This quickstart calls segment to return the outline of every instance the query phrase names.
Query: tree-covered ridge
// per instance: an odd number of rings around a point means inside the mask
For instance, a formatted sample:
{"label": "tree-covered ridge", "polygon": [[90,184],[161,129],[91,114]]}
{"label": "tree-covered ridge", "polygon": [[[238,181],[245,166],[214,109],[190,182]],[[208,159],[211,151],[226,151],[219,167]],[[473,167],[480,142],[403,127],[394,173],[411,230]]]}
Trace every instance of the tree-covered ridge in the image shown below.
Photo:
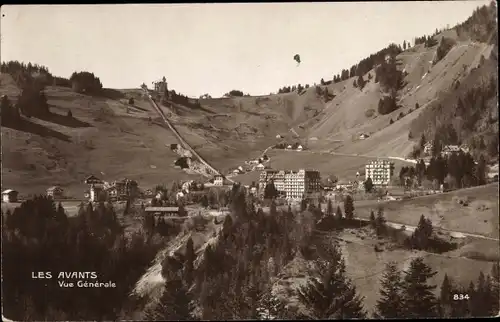
{"label": "tree-covered ridge", "polygon": [[[57,207],[52,200],[46,197],[38,197],[23,203],[11,213],[2,214],[2,237],[3,315],[15,320],[114,320],[125,307],[130,289],[153,258],[159,246],[139,234],[126,238],[113,208],[110,204],[101,203],[96,206],[82,204],[76,217],[68,218],[60,203]],[[103,288],[87,288],[79,289],[60,287],[56,276],[49,280],[39,279],[32,279],[32,272],[74,272],[96,272],[99,282],[113,281],[117,287]],[[97,282],[90,278],[87,282]]]}
{"label": "tree-covered ridge", "polygon": [[[488,160],[498,158],[498,111],[497,107],[498,97],[497,89],[498,76],[494,71],[497,65],[497,60],[492,58],[487,60],[483,58],[480,66],[472,71],[462,82],[457,82],[451,92],[444,94],[439,103],[422,111],[412,123],[410,129],[411,136],[418,139],[423,135],[431,141],[436,137],[442,145],[453,145],[468,144],[476,158],[482,153]],[[418,147],[421,153],[423,147]]]}

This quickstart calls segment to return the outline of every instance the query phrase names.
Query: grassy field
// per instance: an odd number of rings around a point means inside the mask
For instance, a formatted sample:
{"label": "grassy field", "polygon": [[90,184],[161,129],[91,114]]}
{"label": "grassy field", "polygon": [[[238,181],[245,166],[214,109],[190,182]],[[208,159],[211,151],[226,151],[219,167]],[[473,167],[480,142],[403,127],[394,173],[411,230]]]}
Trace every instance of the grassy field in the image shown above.
{"label": "grassy field", "polygon": [[[431,283],[438,286],[436,289],[436,295],[438,295],[439,289],[445,274],[457,282],[466,285],[471,281],[476,282],[480,271],[486,274],[490,273],[493,264],[490,262],[473,260],[466,258],[460,258],[452,254],[446,254],[440,255],[417,251],[409,251],[400,249],[390,250],[386,250],[378,253],[374,251],[373,247],[368,239],[343,243],[343,255],[346,261],[348,275],[356,286],[359,293],[365,297],[364,303],[366,308],[370,311],[374,309],[376,302],[379,298],[380,282],[386,263],[391,262],[396,262],[401,271],[407,268],[412,258],[419,257],[423,257],[425,262],[437,273],[431,280]],[[344,233],[349,235],[349,231]]]}
{"label": "grassy field", "polygon": [[[498,183],[483,186],[459,190],[452,192],[420,197],[408,200],[381,202],[380,203],[371,201],[355,203],[357,217],[368,218],[371,210],[376,211],[379,205],[384,206],[384,215],[387,220],[393,222],[411,225],[417,225],[422,214],[431,220],[434,225],[449,230],[478,234],[495,238],[499,238],[498,193]],[[470,201],[468,206],[460,205],[457,200],[466,198]]]}
{"label": "grassy field", "polygon": [[[61,201],[61,203],[66,212],[67,216],[70,217],[76,216],[78,211],[78,206],[80,205],[81,201]],[[3,213],[6,213],[7,210],[13,211],[16,207],[20,206],[21,203],[3,203],[1,204]]]}

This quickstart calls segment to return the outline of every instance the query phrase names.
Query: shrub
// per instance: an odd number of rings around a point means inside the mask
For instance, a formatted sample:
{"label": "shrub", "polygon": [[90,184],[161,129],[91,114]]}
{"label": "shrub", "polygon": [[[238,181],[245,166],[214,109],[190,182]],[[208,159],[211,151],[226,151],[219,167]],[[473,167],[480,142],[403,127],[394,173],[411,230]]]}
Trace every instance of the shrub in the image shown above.
{"label": "shrub", "polygon": [[378,107],[378,113],[382,115],[385,115],[390,113],[398,109],[395,96],[385,96],[379,100]]}
{"label": "shrub", "polygon": [[67,115],[68,118],[72,118],[72,114],[71,110],[68,110]]}
{"label": "shrub", "polygon": [[84,93],[95,94],[99,93],[102,89],[102,84],[99,79],[92,73],[83,71],[85,72],[75,72],[71,75],[70,79],[72,86],[73,91],[80,93]]}
{"label": "shrub", "polygon": [[128,103],[130,105],[134,105],[135,101],[134,102],[134,98],[129,98]]}
{"label": "shrub", "polygon": [[365,112],[365,116],[369,118],[373,117],[375,113],[375,110],[374,109],[370,109]]}

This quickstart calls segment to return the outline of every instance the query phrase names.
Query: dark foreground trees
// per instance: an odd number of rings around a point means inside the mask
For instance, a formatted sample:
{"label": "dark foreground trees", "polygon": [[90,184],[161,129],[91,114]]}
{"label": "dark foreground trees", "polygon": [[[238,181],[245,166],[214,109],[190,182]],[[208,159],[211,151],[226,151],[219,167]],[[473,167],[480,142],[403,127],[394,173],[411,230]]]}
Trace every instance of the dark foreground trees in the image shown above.
{"label": "dark foreground trees", "polygon": [[[158,248],[147,242],[143,235],[135,234],[126,239],[112,206],[103,203],[99,204],[95,207],[91,205],[81,206],[78,216],[71,218],[67,217],[62,206],[56,207],[52,200],[42,197],[37,197],[33,200],[25,201],[11,214],[5,214],[2,231],[3,316],[15,320],[114,320],[127,302],[128,296],[133,286],[154,257]],[[78,287],[76,279],[57,278],[58,272],[96,272],[97,278],[79,279],[85,282],[97,282],[108,283],[108,287]],[[52,279],[32,279],[32,272],[52,272]],[[62,281],[74,283],[74,287],[62,287],[58,284]]]}
{"label": "dark foreground trees", "polygon": [[334,246],[330,261],[328,262],[319,279],[312,279],[308,285],[299,290],[299,296],[306,306],[311,310],[311,314],[314,319],[359,319],[367,317],[362,304],[363,298],[358,295],[355,287],[347,277],[345,263],[342,257],[339,248]]}

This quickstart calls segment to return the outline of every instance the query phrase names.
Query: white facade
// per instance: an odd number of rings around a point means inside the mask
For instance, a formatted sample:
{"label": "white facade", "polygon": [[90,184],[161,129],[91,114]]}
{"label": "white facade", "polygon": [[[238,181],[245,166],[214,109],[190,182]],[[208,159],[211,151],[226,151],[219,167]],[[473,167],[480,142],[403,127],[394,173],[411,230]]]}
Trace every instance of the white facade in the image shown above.
{"label": "white facade", "polygon": [[216,175],[214,179],[214,185],[218,186],[222,186],[223,184],[223,177],[220,175]]}
{"label": "white facade", "polygon": [[17,200],[18,192],[14,190],[10,189],[9,189],[2,192],[2,201],[6,203],[12,202],[16,202]]}
{"label": "white facade", "polygon": [[262,194],[268,181],[272,180],[277,190],[282,194],[284,194],[287,199],[302,199],[308,194],[321,191],[320,182],[321,179],[319,171],[301,169],[297,171],[284,170],[278,171],[274,170],[270,171],[262,171],[259,182],[260,190]]}
{"label": "white facade", "polygon": [[365,166],[365,180],[371,178],[373,185],[388,185],[394,173],[394,163],[386,160],[374,160]]}

